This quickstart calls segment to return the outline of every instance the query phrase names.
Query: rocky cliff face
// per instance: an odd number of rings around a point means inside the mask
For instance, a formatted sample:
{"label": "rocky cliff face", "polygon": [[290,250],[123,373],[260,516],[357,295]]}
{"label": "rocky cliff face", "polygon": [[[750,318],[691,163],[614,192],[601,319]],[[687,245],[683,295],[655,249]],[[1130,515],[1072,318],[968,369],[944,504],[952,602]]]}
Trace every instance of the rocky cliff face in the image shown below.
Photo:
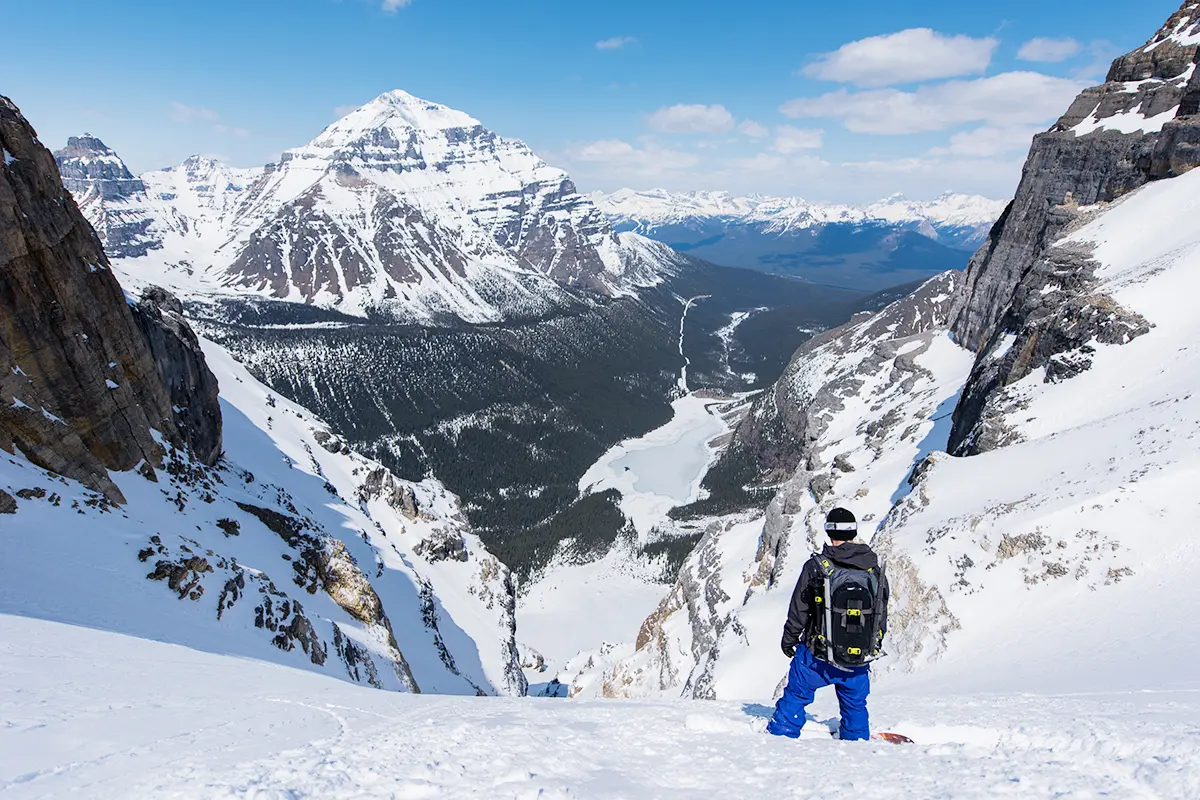
{"label": "rocky cliff face", "polygon": [[147,192],[144,182],[132,175],[120,157],[97,137],[86,134],[78,137],[70,137],[66,147],[54,153],[65,188],[73,195],[84,214],[90,221],[111,257],[137,257],[161,246],[161,240],[150,230],[153,219],[135,203]]}
{"label": "rocky cliff face", "polygon": [[1015,198],[969,266],[966,286],[955,312],[953,334],[964,347],[980,352],[980,360],[956,415],[951,451],[963,455],[991,448],[1006,435],[989,426],[990,410],[1004,403],[996,395],[1005,386],[1060,355],[1084,347],[1089,336],[1117,340],[1143,329],[1142,323],[1117,311],[1108,322],[1109,301],[1089,297],[1092,281],[1086,253],[1050,252],[1051,246],[1078,217],[1080,208],[1111,201],[1151,181],[1180,174],[1200,163],[1200,76],[1195,67],[1200,58],[1200,4],[1188,2],[1142,47],[1114,61],[1105,84],[1084,91],[1051,130],[1035,138]]}
{"label": "rocky cliff face", "polygon": [[[162,371],[174,369],[168,351],[187,325],[178,320],[174,330],[159,330],[157,321],[139,327],[100,243],[59,178],[54,157],[39,143],[31,126],[9,100],[0,97],[0,147],[4,151],[0,177],[0,393],[0,449],[23,452],[32,462],[121,500],[121,493],[107,475],[107,469],[128,470],[142,462],[159,464],[166,441],[184,447],[194,436],[206,445],[199,454],[211,461],[220,450],[220,414],[213,392],[192,396],[181,390],[174,393]],[[208,418],[204,436],[187,416]],[[204,369],[202,356],[186,368],[196,376]],[[151,331],[162,352],[153,352],[146,333]]]}
{"label": "rocky cliff face", "polygon": [[218,396],[218,382],[206,363],[198,338],[184,317],[183,307],[179,299],[159,287],[149,287],[131,307],[135,323],[145,338],[157,368],[166,385],[179,437],[202,463],[213,465],[221,453],[222,437],[222,422]]}

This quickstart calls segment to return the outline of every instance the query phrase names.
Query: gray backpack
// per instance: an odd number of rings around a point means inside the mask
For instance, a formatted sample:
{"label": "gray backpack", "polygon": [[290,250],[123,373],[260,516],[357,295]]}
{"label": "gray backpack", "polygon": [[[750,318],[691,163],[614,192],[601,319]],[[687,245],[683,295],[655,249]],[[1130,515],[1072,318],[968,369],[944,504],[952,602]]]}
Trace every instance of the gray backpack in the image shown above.
{"label": "gray backpack", "polygon": [[880,590],[883,568],[863,570],[840,566],[820,553],[814,553],[813,557],[824,579],[816,599],[818,623],[816,655],[836,667],[855,667],[862,666],[884,655],[882,647],[884,616],[886,612],[884,595]]}

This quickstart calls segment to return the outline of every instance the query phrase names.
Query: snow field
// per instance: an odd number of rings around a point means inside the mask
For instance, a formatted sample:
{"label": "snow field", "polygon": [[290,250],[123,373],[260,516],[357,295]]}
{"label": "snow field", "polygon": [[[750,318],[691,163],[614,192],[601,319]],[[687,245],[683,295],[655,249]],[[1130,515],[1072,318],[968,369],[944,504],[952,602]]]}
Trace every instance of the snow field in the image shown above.
{"label": "snow field", "polygon": [[6,798],[394,798],[461,797],[511,798],[752,797],[827,798],[846,794],[885,798],[1101,797],[1192,799],[1200,792],[1200,692],[1040,696],[925,696],[877,692],[872,701],[874,728],[903,731],[919,741],[913,746],[835,741],[824,734],[837,710],[831,693],[822,691],[800,741],[780,739],[764,734],[769,703],[671,701],[641,702],[438,697],[381,693],[297,670],[84,628],[0,614],[0,672],[20,679],[0,684],[0,793]]}

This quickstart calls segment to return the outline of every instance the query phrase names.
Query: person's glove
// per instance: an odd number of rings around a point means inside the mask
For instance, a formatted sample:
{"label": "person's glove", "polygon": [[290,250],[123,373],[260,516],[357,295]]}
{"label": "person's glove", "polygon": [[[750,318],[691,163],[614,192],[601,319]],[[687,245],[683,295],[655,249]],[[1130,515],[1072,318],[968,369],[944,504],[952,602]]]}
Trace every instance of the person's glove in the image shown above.
{"label": "person's glove", "polygon": [[789,659],[793,658],[796,652],[797,646],[795,643],[782,642],[782,651]]}

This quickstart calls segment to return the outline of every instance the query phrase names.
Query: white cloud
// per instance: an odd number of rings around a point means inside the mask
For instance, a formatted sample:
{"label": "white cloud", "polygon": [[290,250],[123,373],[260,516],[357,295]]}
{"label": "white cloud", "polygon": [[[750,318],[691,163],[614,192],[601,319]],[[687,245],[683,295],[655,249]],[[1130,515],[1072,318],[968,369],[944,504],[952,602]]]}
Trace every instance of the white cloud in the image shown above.
{"label": "white cloud", "polygon": [[720,134],[727,133],[734,128],[734,117],[723,105],[681,104],[659,109],[649,116],[647,123],[652,130],[671,133],[699,133]]}
{"label": "white cloud", "polygon": [[736,127],[739,133],[751,138],[763,138],[769,135],[769,129],[765,126],[751,120],[745,120]]}
{"label": "white cloud", "polygon": [[247,129],[239,127],[232,127],[221,124],[213,125],[213,130],[218,133],[240,137],[246,137],[250,135],[250,131]]}
{"label": "white cloud", "polygon": [[803,69],[804,74],[817,78],[872,88],[938,79],[980,74],[987,70],[999,41],[991,37],[978,39],[963,35],[945,35],[927,28],[916,28],[885,35],[876,36],[848,43],[831,53],[824,54]]}
{"label": "white cloud", "polygon": [[978,158],[986,158],[1018,152],[1027,152],[1034,136],[1045,129],[1040,126],[1016,126],[1002,127],[982,126],[968,131],[961,131],[952,135],[947,146],[935,148],[930,151],[930,155],[951,155]]}
{"label": "white cloud", "polygon": [[411,4],[413,0],[383,0],[382,5],[382,10],[387,13],[395,13],[401,8],[405,7]]}
{"label": "white cloud", "polygon": [[1025,43],[1018,52],[1017,58],[1027,61],[1046,63],[1056,63],[1064,61],[1082,52],[1082,44],[1073,38],[1055,38],[1037,37]]}
{"label": "white cloud", "polygon": [[205,124],[211,126],[211,130],[217,134],[234,136],[242,138],[250,136],[252,132],[246,128],[228,125],[223,122],[219,113],[211,109],[187,105],[179,102],[171,102],[171,116],[174,122],[182,124]]}
{"label": "white cloud", "polygon": [[685,169],[695,166],[700,162],[697,155],[673,150],[653,144],[648,144],[640,148],[622,140],[610,139],[591,142],[570,150],[568,154],[572,160],[592,164],[601,164],[623,171],[639,175],[656,175],[667,171]]}
{"label": "white cloud", "polygon": [[784,104],[780,110],[785,115],[794,118],[840,118],[849,131],[885,135],[936,131],[974,122],[1006,127],[1044,122],[1058,117],[1084,86],[1078,82],[1031,72],[1009,72],[987,78],[953,81],[918,88],[910,92],[892,89],[857,92],[841,90],[814,98],[795,99]]}
{"label": "white cloud", "polygon": [[176,123],[189,124],[199,122],[218,122],[221,116],[214,110],[200,107],[196,107],[177,102],[171,102],[172,118]]}
{"label": "white cloud", "polygon": [[1088,63],[1074,71],[1073,77],[1095,82],[1100,82],[1104,80],[1112,60],[1123,53],[1123,49],[1106,40],[1094,40],[1086,46],[1085,51],[1088,56]]}
{"label": "white cloud", "polygon": [[604,51],[608,51],[621,49],[638,41],[636,37],[628,36],[619,36],[597,41],[594,46],[597,50]]}
{"label": "white cloud", "polygon": [[739,158],[732,161],[733,168],[745,172],[774,173],[785,167],[786,159],[781,156],[764,153],[760,153],[751,158]]}
{"label": "white cloud", "polygon": [[775,152],[789,154],[804,150],[821,148],[823,139],[823,131],[818,129],[803,129],[788,125],[777,126],[775,133],[775,138],[772,148]]}

